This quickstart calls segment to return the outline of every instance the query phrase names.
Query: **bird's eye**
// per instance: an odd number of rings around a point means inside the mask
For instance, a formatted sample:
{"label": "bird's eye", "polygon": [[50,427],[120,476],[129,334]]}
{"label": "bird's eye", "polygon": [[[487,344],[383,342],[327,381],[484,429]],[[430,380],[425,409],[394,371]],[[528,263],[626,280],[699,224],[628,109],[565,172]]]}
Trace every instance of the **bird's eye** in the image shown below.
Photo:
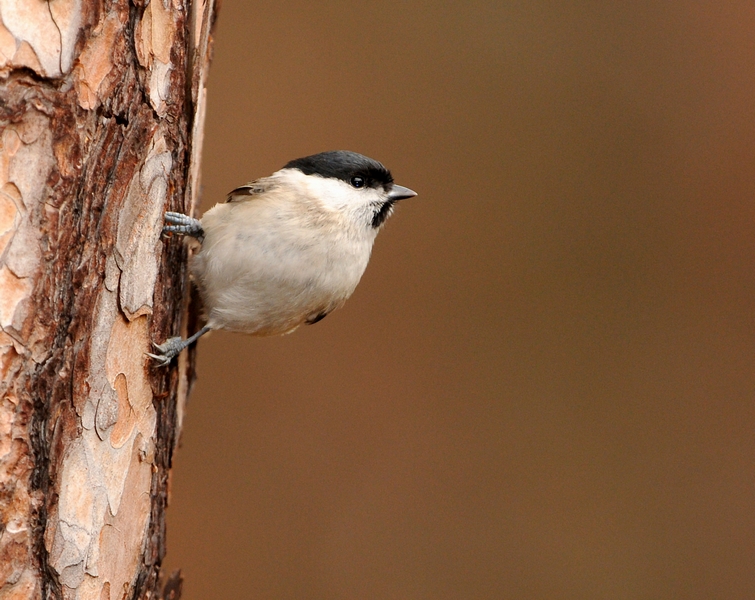
{"label": "bird's eye", "polygon": [[355,176],[351,178],[350,183],[354,188],[361,188],[365,186],[365,179],[359,176]]}

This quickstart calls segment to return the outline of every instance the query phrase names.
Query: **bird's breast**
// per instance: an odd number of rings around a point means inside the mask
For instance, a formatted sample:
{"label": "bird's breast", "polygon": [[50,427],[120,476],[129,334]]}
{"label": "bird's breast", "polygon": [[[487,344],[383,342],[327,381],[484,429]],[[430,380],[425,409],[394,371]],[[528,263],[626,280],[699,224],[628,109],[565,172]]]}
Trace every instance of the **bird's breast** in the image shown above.
{"label": "bird's breast", "polygon": [[206,235],[202,248],[193,262],[192,271],[198,284],[210,319],[218,327],[260,334],[274,334],[289,331],[316,315],[329,312],[340,306],[353,292],[368,264],[372,243],[370,238],[361,239],[346,230],[304,215],[291,214],[257,201],[239,204],[235,210],[217,210],[234,205],[219,205],[207,213],[202,222]]}

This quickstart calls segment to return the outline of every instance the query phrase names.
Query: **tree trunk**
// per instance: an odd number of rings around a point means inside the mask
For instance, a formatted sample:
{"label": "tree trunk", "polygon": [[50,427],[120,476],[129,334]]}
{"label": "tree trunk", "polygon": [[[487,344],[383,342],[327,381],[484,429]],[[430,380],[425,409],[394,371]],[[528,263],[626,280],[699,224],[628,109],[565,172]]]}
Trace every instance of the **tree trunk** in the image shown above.
{"label": "tree trunk", "polygon": [[[159,597],[158,580],[164,547],[169,471],[193,371],[185,352],[169,369],[155,368],[145,356],[152,343],[186,331],[188,287],[185,245],[160,239],[164,210],[191,212],[197,195],[205,92],[215,6],[213,0],[46,0],[0,0],[0,599],[71,598],[106,600]],[[169,596],[177,597],[181,582],[173,579]]]}

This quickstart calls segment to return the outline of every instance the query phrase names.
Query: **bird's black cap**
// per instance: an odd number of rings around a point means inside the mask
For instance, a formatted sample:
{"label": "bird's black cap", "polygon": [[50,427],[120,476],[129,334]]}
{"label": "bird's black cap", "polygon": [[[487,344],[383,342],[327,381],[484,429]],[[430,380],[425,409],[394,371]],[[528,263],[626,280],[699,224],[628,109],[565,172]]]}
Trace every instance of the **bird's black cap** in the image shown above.
{"label": "bird's black cap", "polygon": [[316,175],[327,178],[334,178],[349,182],[355,177],[362,177],[368,187],[388,187],[394,182],[389,170],[379,162],[375,160],[355,152],[339,150],[325,152],[293,160],[286,164],[284,168],[297,169],[307,175]]}

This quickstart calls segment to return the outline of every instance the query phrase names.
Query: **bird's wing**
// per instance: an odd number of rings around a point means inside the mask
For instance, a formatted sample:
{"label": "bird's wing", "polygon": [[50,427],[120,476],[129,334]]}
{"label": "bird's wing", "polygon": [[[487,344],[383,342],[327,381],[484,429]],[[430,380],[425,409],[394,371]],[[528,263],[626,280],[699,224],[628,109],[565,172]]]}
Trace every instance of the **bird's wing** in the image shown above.
{"label": "bird's wing", "polygon": [[226,202],[238,202],[249,201],[275,188],[278,184],[272,178],[268,177],[256,180],[232,190],[227,196]]}

